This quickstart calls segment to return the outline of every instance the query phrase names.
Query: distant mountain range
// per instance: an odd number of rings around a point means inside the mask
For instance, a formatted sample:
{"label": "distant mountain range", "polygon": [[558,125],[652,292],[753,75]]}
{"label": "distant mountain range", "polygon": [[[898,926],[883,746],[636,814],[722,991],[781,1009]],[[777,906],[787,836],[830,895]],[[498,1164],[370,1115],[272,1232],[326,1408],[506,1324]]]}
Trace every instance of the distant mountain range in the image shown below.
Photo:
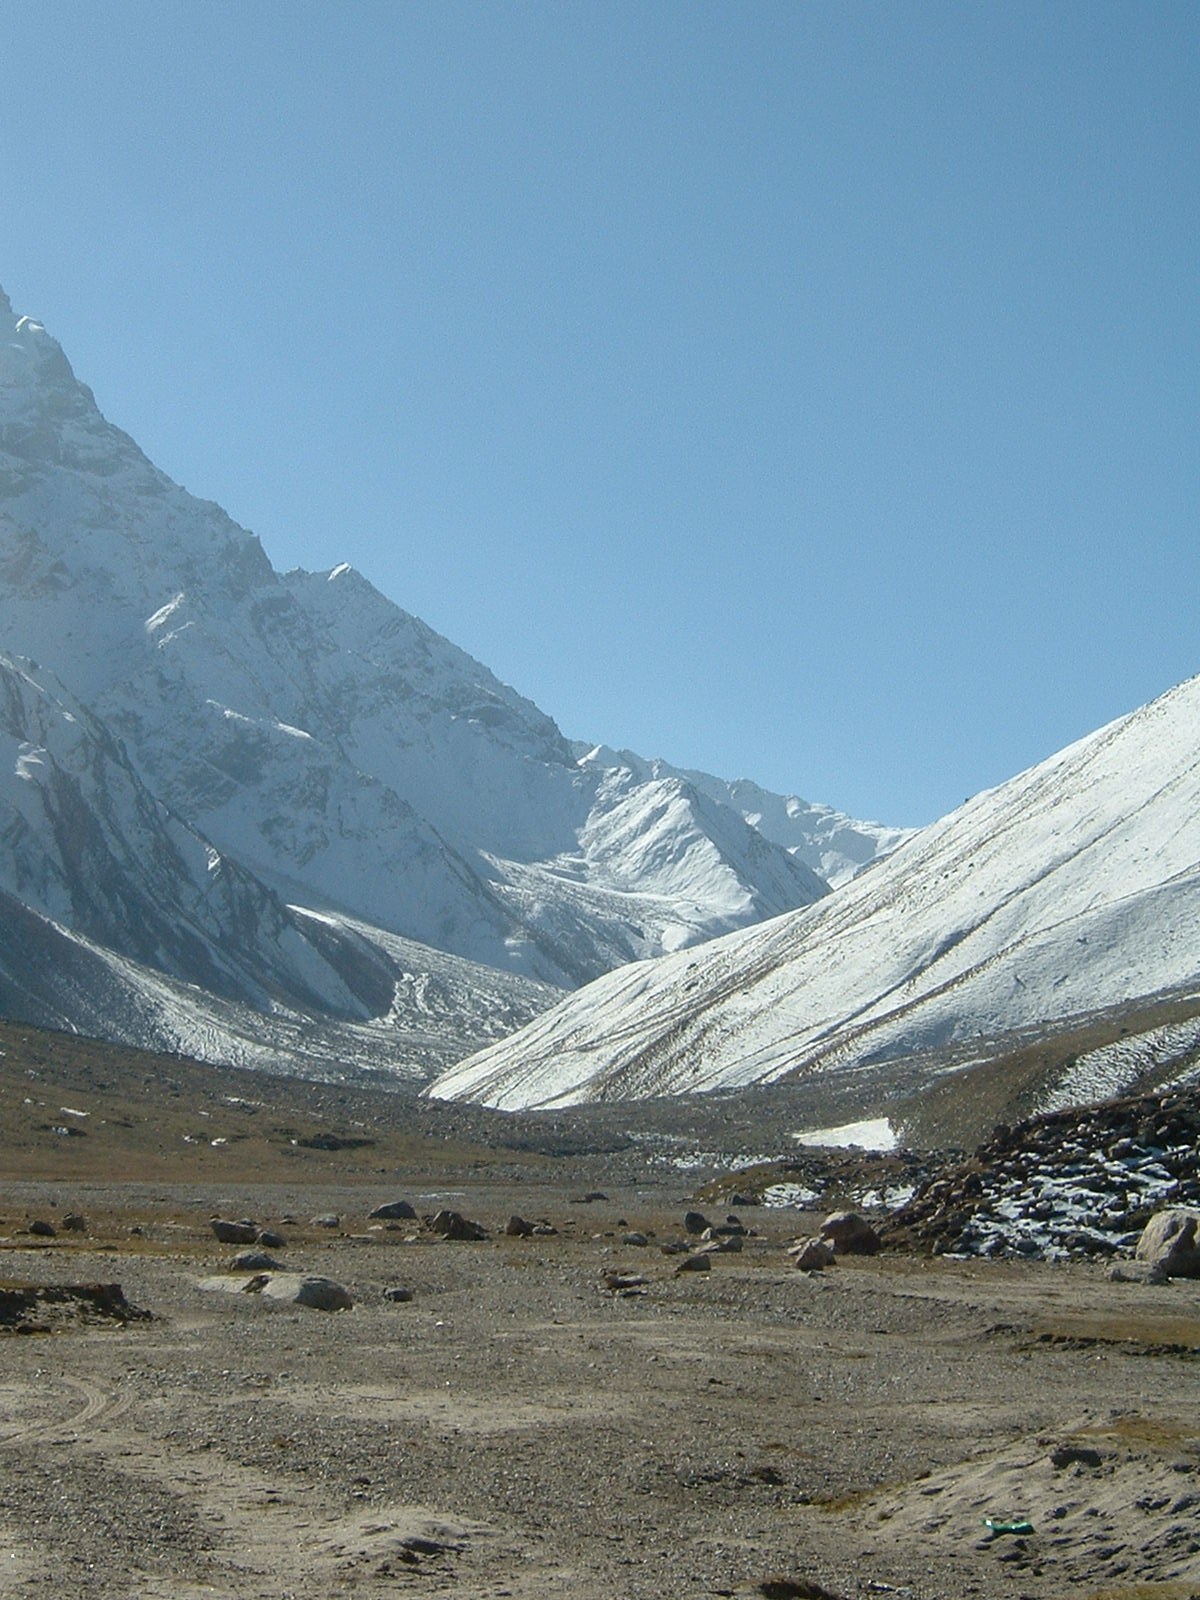
{"label": "distant mountain range", "polygon": [[[704,946],[612,973],[446,1073],[431,1092],[509,1109],[661,1096],[842,1076],[904,1086],[903,1065],[942,1051],[938,1072],[960,1073],[1042,1033],[1107,1014],[1102,1047],[1063,1061],[1037,1084],[1041,1104],[1061,1103],[1136,1085],[1147,1075],[1200,1073],[1200,678],[1195,678],[929,826],[817,904]],[[1152,1027],[1132,1020],[1151,998],[1175,997],[1177,1008],[1156,1007]]]}
{"label": "distant mountain range", "polygon": [[415,1081],[536,1016],[560,994],[628,962],[659,956],[815,902],[906,835],[791,798],[565,739],[548,716],[342,564],[325,573],[276,572],[254,536],[168,479],[100,411],[53,338],[0,294],[0,1015],[197,1056],[330,1075],[386,1071]]}

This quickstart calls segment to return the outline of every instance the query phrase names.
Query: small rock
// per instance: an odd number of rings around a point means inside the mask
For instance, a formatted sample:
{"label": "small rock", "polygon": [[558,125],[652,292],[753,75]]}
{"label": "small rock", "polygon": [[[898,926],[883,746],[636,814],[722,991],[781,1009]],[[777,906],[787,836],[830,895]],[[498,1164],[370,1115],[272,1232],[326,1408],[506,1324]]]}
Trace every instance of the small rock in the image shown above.
{"label": "small rock", "polygon": [[405,1303],[413,1301],[413,1292],[410,1288],[399,1286],[385,1288],[382,1292],[382,1297],[385,1301],[393,1303]]}
{"label": "small rock", "polygon": [[689,1211],[684,1214],[683,1223],[685,1231],[690,1235],[697,1236],[703,1234],[710,1225],[707,1218],[697,1211]]}
{"label": "small rock", "polygon": [[260,1229],[257,1234],[256,1243],[268,1250],[273,1249],[286,1249],[286,1239],[276,1231],[267,1229]]}
{"label": "small rock", "polygon": [[57,1236],[57,1231],[52,1224],[42,1219],[36,1219],[29,1223],[27,1231],[30,1235],[47,1238],[53,1238]]}
{"label": "small rock", "polygon": [[373,1220],[416,1220],[417,1214],[413,1206],[407,1200],[398,1200],[380,1205],[369,1213],[369,1218]]}
{"label": "small rock", "polygon": [[1083,1446],[1075,1444],[1064,1444],[1054,1449],[1051,1454],[1051,1464],[1058,1470],[1073,1465],[1095,1468],[1101,1467],[1104,1458],[1101,1452],[1093,1447]]}
{"label": "small rock", "polygon": [[647,1246],[649,1242],[647,1237],[644,1233],[637,1231],[631,1231],[624,1236],[624,1243],[629,1246],[636,1247],[643,1247]]}
{"label": "small rock", "polygon": [[840,1600],[837,1596],[816,1583],[808,1580],[782,1577],[769,1577],[758,1582],[742,1585],[735,1591],[738,1596],[755,1596],[767,1600]]}
{"label": "small rock", "polygon": [[711,1271],[711,1261],[708,1254],[692,1254],[683,1259],[676,1268],[676,1275],[692,1272],[706,1272]]}
{"label": "small rock", "polygon": [[511,1237],[530,1237],[534,1231],[534,1224],[515,1214],[509,1218],[505,1228],[505,1235]]}
{"label": "small rock", "polygon": [[64,1231],[80,1233],[86,1233],[87,1229],[86,1221],[83,1215],[73,1212],[68,1212],[62,1219],[62,1226]]}
{"label": "small rock", "polygon": [[616,1272],[607,1272],[603,1274],[603,1286],[610,1292],[617,1293],[622,1293],[647,1286],[649,1280],[644,1276],[639,1274]]}
{"label": "small rock", "polygon": [[708,1255],[723,1253],[737,1253],[743,1249],[743,1242],[741,1236],[730,1236],[722,1238],[712,1238],[702,1245],[702,1253]]}
{"label": "small rock", "polygon": [[245,1251],[235,1256],[231,1264],[231,1271],[258,1273],[283,1270],[282,1264],[264,1251]]}
{"label": "small rock", "polygon": [[326,1214],[311,1218],[310,1226],[332,1231],[340,1228],[341,1224],[340,1216],[336,1214]]}

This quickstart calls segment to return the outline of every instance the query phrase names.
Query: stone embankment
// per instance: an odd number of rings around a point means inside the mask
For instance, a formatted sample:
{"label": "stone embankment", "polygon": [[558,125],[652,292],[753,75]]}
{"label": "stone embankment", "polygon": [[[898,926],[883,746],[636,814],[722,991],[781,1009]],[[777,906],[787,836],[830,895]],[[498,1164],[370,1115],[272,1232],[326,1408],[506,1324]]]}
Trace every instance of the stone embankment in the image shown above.
{"label": "stone embankment", "polygon": [[1200,1203],[1200,1089],[1189,1087],[1050,1113],[1012,1127],[1000,1126],[970,1157],[933,1175],[882,1227],[886,1244],[947,1254],[992,1256],[1016,1254],[1047,1259],[1132,1253],[1150,1216],[1168,1206],[1196,1208]]}

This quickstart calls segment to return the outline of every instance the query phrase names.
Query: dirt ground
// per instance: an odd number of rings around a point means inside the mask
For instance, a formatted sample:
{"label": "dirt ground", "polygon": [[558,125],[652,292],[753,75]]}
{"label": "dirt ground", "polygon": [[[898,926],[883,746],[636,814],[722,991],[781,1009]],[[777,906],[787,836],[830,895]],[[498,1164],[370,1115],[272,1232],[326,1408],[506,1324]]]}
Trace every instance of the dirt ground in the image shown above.
{"label": "dirt ground", "polygon": [[[1098,1264],[937,1260],[887,1253],[808,1276],[793,1269],[782,1245],[820,1217],[754,1206],[738,1213],[754,1233],[705,1272],[676,1274],[688,1183],[661,1171],[593,1198],[587,1156],[428,1185],[428,1165],[349,1183],[238,1183],[229,1174],[196,1183],[0,1180],[0,1281],[44,1285],[115,1282],[151,1319],[122,1321],[94,1303],[38,1302],[0,1331],[0,1596],[296,1598],[411,1595],[650,1600],[717,1595],[1174,1600],[1200,1595],[1200,1283],[1112,1284]],[[208,1226],[210,1215],[252,1218],[287,1238],[277,1255],[291,1270],[336,1278],[354,1296],[354,1308],[330,1313],[199,1286],[233,1259]],[[371,1223],[371,1208],[404,1197],[423,1215],[449,1205],[488,1227],[485,1242],[447,1242],[418,1222]],[[502,1232],[513,1212],[558,1230],[521,1239]],[[605,1286],[613,1272],[647,1279],[623,1292]],[[86,1217],[86,1234],[62,1229],[68,1208]],[[57,1229],[40,1240],[25,1230],[39,1217]]]}

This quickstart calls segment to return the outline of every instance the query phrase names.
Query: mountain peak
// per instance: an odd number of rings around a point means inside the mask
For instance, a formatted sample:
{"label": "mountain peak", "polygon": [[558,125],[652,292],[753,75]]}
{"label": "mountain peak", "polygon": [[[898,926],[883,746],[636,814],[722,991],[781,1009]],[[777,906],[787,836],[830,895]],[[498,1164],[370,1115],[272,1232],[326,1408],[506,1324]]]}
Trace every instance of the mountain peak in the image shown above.
{"label": "mountain peak", "polygon": [[12,307],[8,296],[0,285],[0,312],[12,314]]}

